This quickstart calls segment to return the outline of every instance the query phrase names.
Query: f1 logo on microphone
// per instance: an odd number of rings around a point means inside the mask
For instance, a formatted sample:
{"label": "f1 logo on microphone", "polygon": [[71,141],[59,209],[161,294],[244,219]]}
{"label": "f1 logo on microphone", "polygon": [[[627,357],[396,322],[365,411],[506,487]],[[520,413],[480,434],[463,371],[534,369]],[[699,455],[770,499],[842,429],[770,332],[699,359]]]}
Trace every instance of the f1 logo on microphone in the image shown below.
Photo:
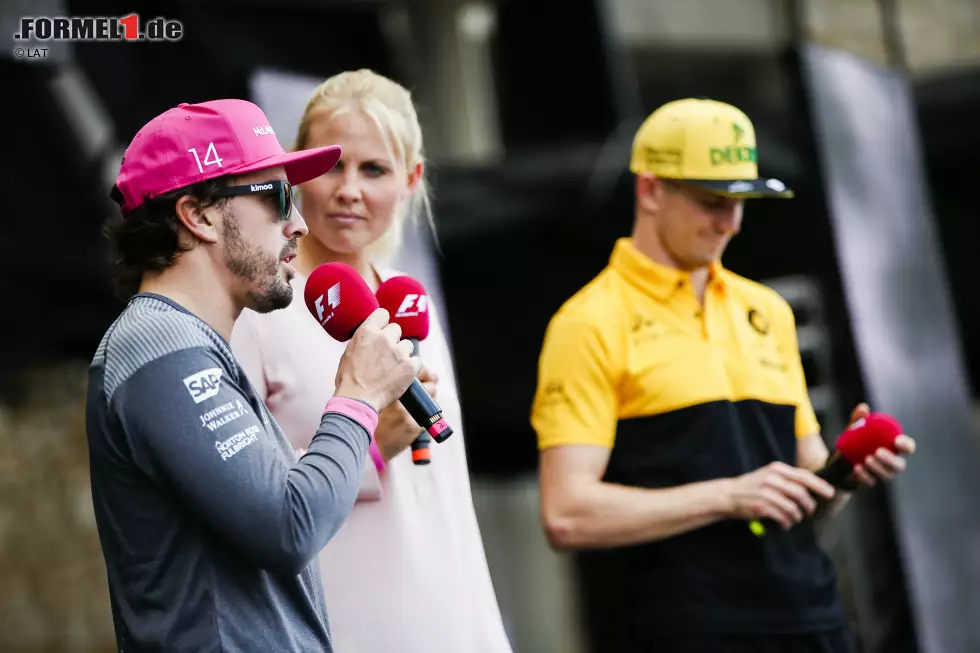
{"label": "f1 logo on microphone", "polygon": [[406,295],[396,312],[395,317],[412,317],[427,312],[428,295],[420,295],[412,293]]}
{"label": "f1 logo on microphone", "polygon": [[341,303],[340,290],[340,281],[328,289],[326,296],[327,303],[331,310],[331,314],[324,318],[324,312],[325,310],[323,305],[324,295],[320,295],[315,301],[314,304],[317,314],[318,322],[322,325],[326,323],[333,315],[333,310],[337,308]]}

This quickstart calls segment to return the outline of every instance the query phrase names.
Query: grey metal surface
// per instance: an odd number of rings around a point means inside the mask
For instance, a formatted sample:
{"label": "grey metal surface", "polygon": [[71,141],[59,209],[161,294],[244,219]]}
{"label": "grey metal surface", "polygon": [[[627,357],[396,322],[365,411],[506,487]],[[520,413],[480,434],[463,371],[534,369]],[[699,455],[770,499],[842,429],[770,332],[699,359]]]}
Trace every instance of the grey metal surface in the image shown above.
{"label": "grey metal surface", "polygon": [[857,351],[872,409],[894,413],[920,445],[906,473],[887,489],[920,651],[927,653],[974,653],[980,650],[980,515],[975,502],[980,493],[979,454],[970,414],[970,396],[941,254],[922,172],[916,120],[907,84],[901,76],[845,53],[809,45],[803,56],[809,86],[836,245]]}

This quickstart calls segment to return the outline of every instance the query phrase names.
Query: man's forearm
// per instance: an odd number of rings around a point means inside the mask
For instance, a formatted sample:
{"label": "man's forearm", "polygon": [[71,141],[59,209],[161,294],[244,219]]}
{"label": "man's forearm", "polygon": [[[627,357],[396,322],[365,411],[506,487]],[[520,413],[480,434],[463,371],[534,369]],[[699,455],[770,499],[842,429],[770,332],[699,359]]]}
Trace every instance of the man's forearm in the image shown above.
{"label": "man's forearm", "polygon": [[615,547],[664,539],[714,523],[727,517],[730,509],[726,480],[722,479],[663,489],[648,489],[598,482],[579,489],[561,505],[545,507],[544,516],[547,533],[553,546],[564,549]]}
{"label": "man's forearm", "polygon": [[236,528],[235,542],[258,567],[287,575],[295,575],[307,565],[338,531],[353,507],[367,453],[369,438],[360,422],[345,414],[325,413],[319,428],[302,460],[288,469],[282,485],[275,479],[266,487],[271,498],[275,495],[278,500],[252,504],[251,510],[241,512],[250,516],[251,528]]}

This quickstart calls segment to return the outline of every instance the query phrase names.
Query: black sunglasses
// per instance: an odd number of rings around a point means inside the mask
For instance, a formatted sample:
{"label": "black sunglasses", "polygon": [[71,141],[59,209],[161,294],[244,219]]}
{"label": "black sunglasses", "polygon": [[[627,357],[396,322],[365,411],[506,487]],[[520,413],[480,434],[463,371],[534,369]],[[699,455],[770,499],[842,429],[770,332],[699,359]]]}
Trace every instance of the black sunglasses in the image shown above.
{"label": "black sunglasses", "polygon": [[214,197],[227,197],[254,194],[274,195],[278,194],[280,218],[283,222],[289,220],[293,209],[293,201],[292,186],[288,181],[280,180],[270,181],[247,185],[225,187],[214,193]]}

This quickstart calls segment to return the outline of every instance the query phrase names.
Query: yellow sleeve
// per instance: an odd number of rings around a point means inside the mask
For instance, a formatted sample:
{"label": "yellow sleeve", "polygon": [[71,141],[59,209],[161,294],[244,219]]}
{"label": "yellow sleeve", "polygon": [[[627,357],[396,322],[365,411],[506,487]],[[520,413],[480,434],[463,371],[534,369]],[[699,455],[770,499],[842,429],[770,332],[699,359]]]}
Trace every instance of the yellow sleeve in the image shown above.
{"label": "yellow sleeve", "polygon": [[796,405],[795,428],[797,439],[802,438],[812,434],[820,432],[820,427],[810,400],[799,349],[795,319],[790,306],[780,297],[779,313],[784,317],[780,322],[780,343],[785,353],[789,377]]}
{"label": "yellow sleeve", "polygon": [[562,445],[588,444],[612,448],[615,438],[619,402],[616,390],[616,374],[611,363],[610,353],[595,325],[581,319],[557,315],[548,327],[539,360],[538,383],[532,407],[531,425],[536,430],[539,450]]}

